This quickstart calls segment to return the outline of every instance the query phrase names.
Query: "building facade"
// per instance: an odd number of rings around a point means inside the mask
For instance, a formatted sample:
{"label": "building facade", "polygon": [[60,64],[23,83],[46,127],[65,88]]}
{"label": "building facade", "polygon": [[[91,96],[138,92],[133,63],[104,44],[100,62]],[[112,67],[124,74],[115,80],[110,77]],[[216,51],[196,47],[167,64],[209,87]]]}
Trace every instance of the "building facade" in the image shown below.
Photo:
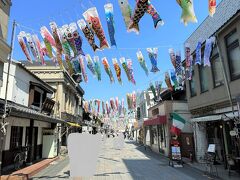
{"label": "building facade", "polygon": [[61,69],[59,66],[55,66],[52,62],[46,60],[47,66],[41,66],[40,64],[36,63],[31,64],[25,61],[24,63],[27,69],[28,69],[37,76],[56,90],[55,98],[53,98],[56,103],[54,107],[54,112],[55,116],[64,120],[70,124],[70,127],[61,127],[62,137],[62,142],[61,144],[65,146],[66,144],[67,135],[72,132],[80,132],[80,125],[83,121],[83,104],[82,106],[84,92],[80,85],[76,83],[73,79],[67,72],[65,69]]}
{"label": "building facade", "polygon": [[[185,99],[185,92],[183,91],[174,92],[173,95],[170,91],[166,90],[161,93],[162,101],[156,104],[148,109],[148,119],[144,121],[144,145],[151,147],[152,150],[158,153],[160,153],[166,156],[170,155],[171,136],[170,129],[172,125],[172,120],[171,113],[175,112],[185,119],[187,121],[181,133],[180,138],[181,145],[182,155],[189,158],[189,152],[194,152],[194,144],[193,139],[192,126],[190,122],[189,124],[190,114],[187,102]],[[186,138],[190,140],[188,145],[186,142]]]}
{"label": "building facade", "polygon": [[2,0],[0,4],[0,15],[1,19],[0,24],[0,88],[3,84],[3,74],[4,62],[7,62],[9,53],[10,53],[10,47],[7,43],[8,25],[9,16],[10,12],[11,2],[10,0]]}
{"label": "building facade", "polygon": [[[28,155],[27,162],[31,164],[42,158],[49,158],[48,154],[43,154],[43,150],[51,148],[53,151],[52,157],[57,156],[57,123],[65,123],[62,120],[53,116],[53,109],[55,102],[52,98],[54,95],[55,89],[50,86],[33,74],[18,62],[12,61],[10,66],[9,81],[7,92],[5,92],[6,88],[7,73],[3,73],[3,85],[0,89],[0,96],[1,112],[3,112],[5,94],[7,94],[7,110],[8,114],[4,121],[8,123],[6,126],[6,134],[4,138],[2,158],[2,167],[5,169],[12,168],[14,163],[16,152],[20,151],[24,147],[28,147]],[[52,140],[53,147],[45,143],[44,138],[46,134],[54,138]],[[8,63],[4,63],[4,72],[6,72],[8,68]]]}
{"label": "building facade", "polygon": [[152,92],[153,91],[145,90],[147,91],[142,91],[142,92],[137,94],[136,117],[136,121],[134,127],[135,132],[134,134],[134,138],[137,142],[142,143],[143,143],[143,125],[144,121],[148,119],[148,109],[154,105],[155,104],[154,100],[154,96]]}
{"label": "building facade", "polygon": [[[187,92],[188,106],[192,116],[191,120],[194,125],[194,138],[196,143],[195,150],[197,160],[203,158],[208,148],[209,144],[215,144],[216,154],[216,161],[221,164],[224,164],[227,168],[227,162],[229,157],[239,157],[240,143],[239,139],[234,136],[230,136],[230,132],[234,130],[234,122],[238,121],[236,98],[240,93],[239,89],[240,85],[240,47],[239,43],[240,39],[240,1],[223,0],[219,4],[213,17],[207,17],[191,36],[185,41],[191,45],[191,48],[194,62],[195,58],[195,47],[199,38],[206,39],[213,36],[216,37],[216,42],[213,48],[210,59],[211,67],[200,65],[194,66],[193,71],[193,77],[191,81],[187,81],[186,85]],[[204,52],[205,41],[202,46],[202,52]]]}

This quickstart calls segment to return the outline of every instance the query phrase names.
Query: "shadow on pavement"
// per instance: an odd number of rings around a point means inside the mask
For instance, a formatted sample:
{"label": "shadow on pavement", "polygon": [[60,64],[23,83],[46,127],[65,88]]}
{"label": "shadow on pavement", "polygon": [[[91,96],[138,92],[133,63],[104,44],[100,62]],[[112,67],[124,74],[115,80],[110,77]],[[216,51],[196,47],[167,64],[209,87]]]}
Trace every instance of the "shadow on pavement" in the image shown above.
{"label": "shadow on pavement", "polygon": [[204,176],[204,172],[201,171],[197,169],[193,168],[188,165],[184,165],[184,167],[182,168],[174,168],[168,165],[170,160],[166,157],[162,155],[145,148],[144,146],[136,143],[137,142],[131,141],[125,141],[125,143],[134,145],[136,150],[137,150],[144,154],[148,159],[123,159],[123,160],[133,179],[143,179],[145,178],[150,180],[151,179],[179,179],[192,180],[192,179],[196,180],[200,180],[209,179],[208,177]]}

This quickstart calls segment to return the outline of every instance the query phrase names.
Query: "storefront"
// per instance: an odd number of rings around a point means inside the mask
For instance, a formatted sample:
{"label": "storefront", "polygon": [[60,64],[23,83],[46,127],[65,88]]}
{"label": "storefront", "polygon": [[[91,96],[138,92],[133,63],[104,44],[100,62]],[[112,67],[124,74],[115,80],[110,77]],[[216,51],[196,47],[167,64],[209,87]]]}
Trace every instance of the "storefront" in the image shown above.
{"label": "storefront", "polygon": [[165,116],[158,116],[155,118],[144,121],[144,136],[145,142],[144,140],[145,145],[149,146],[154,151],[158,153],[161,153],[167,156],[168,154],[168,150],[167,146],[168,136],[166,135],[168,131],[167,121],[167,117]]}
{"label": "storefront", "polygon": [[[192,119],[195,123],[195,127],[194,136],[196,143],[196,159],[198,160],[202,157],[203,157],[206,152],[209,145],[210,144],[214,144],[215,148],[216,158],[216,163],[224,165],[226,169],[228,165],[228,159],[231,158],[235,159],[239,157],[240,157],[240,142],[239,138],[236,138],[236,136],[231,136],[231,133],[234,128],[234,115],[230,113],[227,114],[207,116]],[[202,143],[200,142],[205,142],[206,143]]]}

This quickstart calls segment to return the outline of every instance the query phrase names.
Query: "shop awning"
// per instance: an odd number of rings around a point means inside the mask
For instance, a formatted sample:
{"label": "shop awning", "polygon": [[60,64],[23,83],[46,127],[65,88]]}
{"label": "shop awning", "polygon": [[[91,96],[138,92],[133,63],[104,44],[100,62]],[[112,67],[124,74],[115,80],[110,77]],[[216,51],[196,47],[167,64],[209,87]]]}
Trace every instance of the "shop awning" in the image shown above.
{"label": "shop awning", "polygon": [[144,121],[144,126],[156,125],[165,124],[167,122],[167,118],[164,114],[164,116],[159,116],[153,119],[151,119]]}
{"label": "shop awning", "polygon": [[68,125],[75,127],[81,127],[79,124],[75,123],[67,122]]}
{"label": "shop awning", "polygon": [[235,110],[234,115],[232,112],[224,113],[216,115],[212,115],[200,117],[194,118],[191,119],[192,122],[202,122],[215,121],[222,120],[227,121],[232,119],[233,118],[238,116],[238,112],[236,111]]}

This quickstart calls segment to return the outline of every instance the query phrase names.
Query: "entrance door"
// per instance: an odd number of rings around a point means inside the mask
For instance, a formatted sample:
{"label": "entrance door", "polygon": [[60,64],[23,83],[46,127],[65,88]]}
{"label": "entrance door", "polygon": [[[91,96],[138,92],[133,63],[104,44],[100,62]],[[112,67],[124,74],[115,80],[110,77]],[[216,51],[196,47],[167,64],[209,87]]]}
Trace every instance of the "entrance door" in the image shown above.
{"label": "entrance door", "polygon": [[32,134],[29,133],[31,133],[30,128],[32,127],[26,127],[26,131],[25,146],[33,147],[29,149],[31,149],[31,152],[28,153],[31,153],[32,159],[33,161],[37,159],[37,147],[38,131],[38,127],[33,127]]}

